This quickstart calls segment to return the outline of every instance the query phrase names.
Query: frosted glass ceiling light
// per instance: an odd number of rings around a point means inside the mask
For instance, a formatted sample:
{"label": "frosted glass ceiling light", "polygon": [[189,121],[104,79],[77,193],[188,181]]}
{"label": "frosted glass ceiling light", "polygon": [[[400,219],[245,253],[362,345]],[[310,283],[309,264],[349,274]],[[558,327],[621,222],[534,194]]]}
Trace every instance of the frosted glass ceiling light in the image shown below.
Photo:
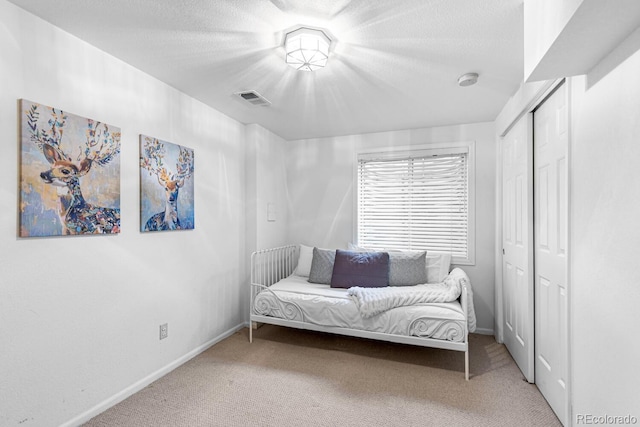
{"label": "frosted glass ceiling light", "polygon": [[323,31],[304,27],[302,27],[286,34],[285,39],[286,63],[297,70],[312,71],[322,68],[327,64],[329,49],[331,42],[329,38]]}

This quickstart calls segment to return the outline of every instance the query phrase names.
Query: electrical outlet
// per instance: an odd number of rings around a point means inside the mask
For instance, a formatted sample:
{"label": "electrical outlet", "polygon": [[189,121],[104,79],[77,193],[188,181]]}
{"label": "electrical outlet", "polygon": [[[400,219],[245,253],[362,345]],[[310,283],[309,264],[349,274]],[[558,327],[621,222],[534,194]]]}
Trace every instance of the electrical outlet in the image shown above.
{"label": "electrical outlet", "polygon": [[159,327],[159,338],[160,340],[164,339],[168,337],[168,323],[164,323],[166,324],[161,324]]}

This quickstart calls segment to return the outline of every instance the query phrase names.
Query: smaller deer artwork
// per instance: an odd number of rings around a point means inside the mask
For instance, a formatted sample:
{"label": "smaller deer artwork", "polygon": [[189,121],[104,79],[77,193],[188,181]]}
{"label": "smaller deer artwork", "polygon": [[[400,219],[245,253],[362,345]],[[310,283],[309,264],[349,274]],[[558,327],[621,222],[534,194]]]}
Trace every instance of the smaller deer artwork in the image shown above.
{"label": "smaller deer artwork", "polygon": [[22,133],[21,219],[20,233],[21,237],[90,234],[111,234],[120,232],[119,184],[120,129],[112,126],[28,101],[21,100],[23,114]]}
{"label": "smaller deer artwork", "polygon": [[194,157],[194,150],[151,137],[140,135],[141,153],[140,161],[141,171],[141,231],[158,231],[194,229],[194,193],[193,189]]}

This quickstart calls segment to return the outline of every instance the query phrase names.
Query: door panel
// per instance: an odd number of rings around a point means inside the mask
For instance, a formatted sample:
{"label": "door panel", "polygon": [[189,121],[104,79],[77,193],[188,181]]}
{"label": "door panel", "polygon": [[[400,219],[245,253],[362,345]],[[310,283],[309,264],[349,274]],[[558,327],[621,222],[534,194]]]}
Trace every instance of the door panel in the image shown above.
{"label": "door panel", "polygon": [[534,224],[535,234],[534,238],[535,304],[535,382],[563,424],[568,421],[567,365],[568,367],[567,256],[568,211],[567,207],[568,187],[567,163],[568,151],[568,117],[566,84],[562,84],[534,113]]}
{"label": "door panel", "polygon": [[533,275],[533,255],[532,242],[533,238],[532,185],[532,162],[531,139],[532,130],[531,115],[526,115],[518,121],[505,137],[502,142],[503,200],[503,284],[504,342],[528,382],[534,382],[534,351],[533,340],[534,314]]}

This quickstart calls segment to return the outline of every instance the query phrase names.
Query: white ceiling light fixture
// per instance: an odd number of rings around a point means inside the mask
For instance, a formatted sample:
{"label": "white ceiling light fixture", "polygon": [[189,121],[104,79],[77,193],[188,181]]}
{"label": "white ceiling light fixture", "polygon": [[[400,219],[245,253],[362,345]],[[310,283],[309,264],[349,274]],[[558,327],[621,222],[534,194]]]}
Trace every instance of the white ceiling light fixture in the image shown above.
{"label": "white ceiling light fixture", "polygon": [[468,73],[459,77],[458,82],[459,86],[464,87],[474,85],[478,80],[479,75],[476,73]]}
{"label": "white ceiling light fixture", "polygon": [[286,63],[290,66],[298,70],[309,71],[314,71],[324,67],[327,63],[331,39],[322,30],[305,27],[301,27],[286,34],[284,46],[286,53]]}

